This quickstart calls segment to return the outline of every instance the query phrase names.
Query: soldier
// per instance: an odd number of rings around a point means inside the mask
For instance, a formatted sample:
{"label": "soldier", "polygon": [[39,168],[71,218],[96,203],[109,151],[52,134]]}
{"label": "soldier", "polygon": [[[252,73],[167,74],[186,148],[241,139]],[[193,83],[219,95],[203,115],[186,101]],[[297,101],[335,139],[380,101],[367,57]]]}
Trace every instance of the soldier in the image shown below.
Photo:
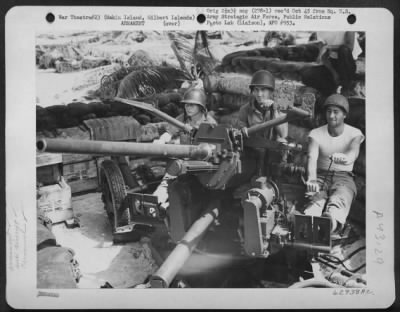
{"label": "soldier", "polygon": [[327,124],[318,128],[312,130],[309,134],[307,171],[308,177],[306,184],[307,190],[310,200],[304,211],[305,215],[321,216],[322,213],[331,219],[331,232],[338,232],[342,229],[346,221],[352,202],[356,195],[357,190],[354,181],[353,166],[359,154],[360,145],[364,141],[365,137],[360,130],[344,123],[344,121],[349,112],[349,104],[346,98],[339,94],[333,94],[326,99],[323,106],[326,113]]}
{"label": "soldier", "polygon": [[[184,113],[178,116],[177,119],[178,120],[193,127],[195,130],[199,128],[200,124],[205,123],[216,125],[217,123],[214,118],[207,114],[206,101],[206,95],[201,89],[193,88],[185,92],[182,102],[185,106],[184,109]],[[191,134],[184,133],[174,126],[168,124],[167,130],[158,140],[154,140],[154,143],[159,144],[171,143],[176,144],[191,144]],[[167,173],[164,176],[162,181],[156,190],[153,194],[158,196],[158,200],[162,207],[166,209],[168,206],[168,194],[167,189],[169,180],[177,178]]]}
{"label": "soldier", "polygon": [[[253,76],[249,85],[251,92],[252,98],[250,102],[240,108],[238,119],[238,124],[242,131],[245,137],[248,137],[247,128],[284,115],[282,112],[280,112],[274,103],[273,98],[273,94],[275,87],[275,78],[269,71],[263,70],[258,70]],[[281,142],[285,142],[288,135],[288,124],[285,123],[280,125],[270,128],[255,134],[269,140],[275,140]],[[265,149],[257,149],[258,158],[261,165],[259,175],[263,175],[264,171]],[[280,155],[271,152],[268,156],[268,162],[277,161]]]}

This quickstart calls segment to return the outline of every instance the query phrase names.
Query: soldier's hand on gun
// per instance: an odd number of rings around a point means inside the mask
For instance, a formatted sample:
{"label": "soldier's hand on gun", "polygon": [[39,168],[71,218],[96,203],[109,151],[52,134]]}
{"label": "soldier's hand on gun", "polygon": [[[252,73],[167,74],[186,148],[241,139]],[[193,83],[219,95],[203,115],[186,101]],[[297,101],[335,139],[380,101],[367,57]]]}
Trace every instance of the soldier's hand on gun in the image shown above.
{"label": "soldier's hand on gun", "polygon": [[316,193],[319,193],[320,189],[320,187],[316,180],[307,180],[305,184],[307,189],[306,196],[312,196]]}
{"label": "soldier's hand on gun", "polygon": [[168,132],[165,132],[165,133],[161,135],[159,139],[153,140],[153,143],[158,144],[164,144],[170,141],[172,137]]}
{"label": "soldier's hand on gun", "polygon": [[249,137],[248,133],[247,129],[248,131],[247,127],[243,127],[242,129],[241,127],[241,131],[244,137],[248,138]]}
{"label": "soldier's hand on gun", "polygon": [[165,144],[164,140],[158,139],[152,141],[154,142],[152,143],[157,144]]}
{"label": "soldier's hand on gun", "polygon": [[333,162],[337,164],[341,164],[345,165],[349,164],[349,161],[348,156],[342,153],[335,153],[331,155],[330,158]]}

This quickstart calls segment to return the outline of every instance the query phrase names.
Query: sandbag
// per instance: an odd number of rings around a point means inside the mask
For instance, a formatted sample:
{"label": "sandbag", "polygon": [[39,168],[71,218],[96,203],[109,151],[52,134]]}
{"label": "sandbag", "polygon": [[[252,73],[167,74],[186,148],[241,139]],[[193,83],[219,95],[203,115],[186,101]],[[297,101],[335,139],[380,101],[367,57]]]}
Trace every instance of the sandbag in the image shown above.
{"label": "sandbag", "polygon": [[73,288],[77,288],[77,283],[78,277],[76,261],[74,259],[74,252],[70,249],[58,246],[43,248],[37,252],[37,288],[45,289],[66,288],[64,289]]}
{"label": "sandbag", "polygon": [[179,92],[164,92],[157,94],[155,97],[156,102],[159,108],[160,108],[167,104],[171,102],[176,103],[180,103],[183,97],[182,96]]}
{"label": "sandbag", "polygon": [[102,118],[106,117],[107,113],[109,113],[111,110],[111,106],[108,104],[107,104],[100,102],[91,102],[87,104],[89,107],[91,112],[93,112],[98,118]]}
{"label": "sandbag", "polygon": [[249,85],[251,80],[251,76],[247,75],[240,74],[234,73],[224,73],[220,74],[214,75],[209,75],[204,81],[204,88],[207,93],[217,92],[235,94],[249,95],[250,93]]}
{"label": "sandbag", "polygon": [[169,115],[169,116],[176,117],[182,112],[183,112],[183,108],[179,106],[180,105],[173,102],[172,102],[167,103],[167,104],[160,108],[160,112],[161,111]]}
{"label": "sandbag", "polygon": [[238,121],[238,117],[239,111],[235,111],[235,112],[220,116],[221,115],[215,115],[216,118],[218,123],[224,125],[235,128],[239,128]]}
{"label": "sandbag", "polygon": [[149,53],[143,50],[137,50],[132,53],[127,61],[130,66],[139,67],[148,66],[152,66],[156,65],[156,62],[150,57]]}
{"label": "sandbag", "polygon": [[45,248],[49,246],[56,246],[56,239],[54,235],[48,227],[43,224],[43,222],[38,219],[37,222],[37,250],[39,250]]}
{"label": "sandbag", "polygon": [[293,141],[299,144],[300,144],[306,149],[308,145],[308,137],[310,130],[309,128],[302,127],[292,123],[288,123],[288,133],[289,141]]}
{"label": "sandbag", "polygon": [[218,92],[213,92],[211,93],[207,93],[207,100],[208,106],[210,111],[216,111],[222,107],[222,93]]}
{"label": "sandbag", "polygon": [[80,102],[72,102],[74,103],[69,103],[67,106],[68,113],[73,117],[77,117],[79,118],[85,115],[92,113],[92,107],[94,106],[89,106],[88,104]]}
{"label": "sandbag", "polygon": [[364,176],[365,178],[366,174],[366,144],[365,142],[361,145],[359,155],[357,159],[354,164],[353,168],[353,172],[357,175]]}
{"label": "sandbag", "polygon": [[299,70],[299,74],[301,75],[301,80],[303,84],[315,88],[323,94],[327,96],[332,95],[330,94],[336,93],[336,84],[331,73],[328,68],[323,65],[314,65],[310,66],[306,66]]}
{"label": "sandbag", "polygon": [[355,199],[352,204],[348,217],[349,221],[358,223],[360,225],[365,225],[366,219],[366,207],[365,202],[360,201],[362,200]]}
{"label": "sandbag", "polygon": [[55,62],[58,60],[63,60],[64,56],[63,55],[59,50],[55,49],[55,50],[48,52],[44,53],[39,59],[39,68],[43,69],[54,68],[55,68]]}
{"label": "sandbag", "polygon": [[57,127],[57,120],[54,114],[46,109],[39,106],[36,106],[36,131],[55,131]]}
{"label": "sandbag", "polygon": [[356,198],[362,202],[365,203],[366,201],[366,181],[365,176],[357,175],[356,175],[354,179],[356,186],[357,190],[357,194]]}
{"label": "sandbag", "polygon": [[238,57],[263,56],[269,58],[278,58],[282,60],[288,61],[303,62],[314,62],[318,56],[320,51],[321,43],[315,42],[309,43],[296,45],[259,48],[250,50],[238,51],[228,54],[222,59],[222,65],[232,65],[232,60]]}
{"label": "sandbag", "polygon": [[79,71],[82,67],[81,68],[82,63],[81,61],[73,60],[59,60],[55,61],[55,68],[57,73],[66,73],[75,71]]}
{"label": "sandbag", "polygon": [[365,98],[355,97],[350,97],[348,98],[349,106],[349,113],[346,118],[346,122],[350,125],[359,129],[365,134]]}
{"label": "sandbag", "polygon": [[247,51],[238,51],[225,55],[223,59],[222,60],[222,66],[231,65],[233,59],[237,57],[244,56],[248,56]]}
{"label": "sandbag", "polygon": [[233,111],[239,110],[242,106],[250,102],[251,97],[249,95],[245,95],[235,94],[226,93],[222,95],[222,101],[221,106],[230,110]]}

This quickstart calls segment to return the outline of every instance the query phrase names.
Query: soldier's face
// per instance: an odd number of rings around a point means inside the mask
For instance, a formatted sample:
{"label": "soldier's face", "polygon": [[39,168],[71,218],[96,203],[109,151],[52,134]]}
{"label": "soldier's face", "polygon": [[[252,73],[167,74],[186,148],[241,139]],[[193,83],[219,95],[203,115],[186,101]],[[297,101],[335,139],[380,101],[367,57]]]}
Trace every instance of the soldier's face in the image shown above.
{"label": "soldier's face", "polygon": [[185,108],[186,114],[190,117],[192,117],[200,113],[201,113],[201,109],[199,105],[195,104],[187,103],[185,104]]}
{"label": "soldier's face", "polygon": [[252,94],[256,100],[259,105],[263,107],[268,107],[273,104],[272,98],[273,92],[274,91],[269,88],[265,87],[253,87],[252,92]]}
{"label": "soldier's face", "polygon": [[340,108],[336,106],[328,106],[326,110],[326,117],[328,125],[328,126],[335,127],[342,125],[346,116],[345,112]]}

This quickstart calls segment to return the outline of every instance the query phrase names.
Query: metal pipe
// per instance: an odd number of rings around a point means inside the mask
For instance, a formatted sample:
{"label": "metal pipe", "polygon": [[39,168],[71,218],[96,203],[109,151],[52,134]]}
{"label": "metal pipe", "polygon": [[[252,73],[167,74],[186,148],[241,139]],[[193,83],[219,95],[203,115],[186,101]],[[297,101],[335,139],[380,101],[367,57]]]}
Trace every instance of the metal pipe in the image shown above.
{"label": "metal pipe", "polygon": [[102,141],[63,139],[39,139],[36,144],[38,151],[42,152],[71,153],[97,155],[132,155],[155,156],[160,156],[206,160],[211,157],[212,149],[206,142],[199,145],[184,145],[162,144],[146,143],[124,142]]}
{"label": "metal pipe", "polygon": [[209,210],[205,213],[196,221],[193,224],[184,236],[157,271],[150,279],[151,288],[168,288],[177,274],[189,258],[203,235],[218,215],[218,208],[214,208]]}
{"label": "metal pipe", "polygon": [[289,288],[293,289],[302,288],[343,288],[343,287],[337,284],[332,283],[326,280],[318,280],[314,278],[313,278],[306,280],[295,283],[288,287]]}
{"label": "metal pipe", "polygon": [[297,118],[304,118],[311,117],[310,113],[304,110],[295,107],[292,107],[288,108],[287,113],[285,116],[281,116],[265,122],[253,126],[247,129],[247,132],[249,136],[253,133],[282,124],[290,121]]}
{"label": "metal pipe", "polygon": [[190,132],[194,129],[190,125],[182,123],[182,122],[171,116],[161,111],[149,104],[132,100],[124,99],[119,97],[115,97],[114,100],[129,105],[145,110],[173,125],[180,129],[184,130],[186,132]]}

